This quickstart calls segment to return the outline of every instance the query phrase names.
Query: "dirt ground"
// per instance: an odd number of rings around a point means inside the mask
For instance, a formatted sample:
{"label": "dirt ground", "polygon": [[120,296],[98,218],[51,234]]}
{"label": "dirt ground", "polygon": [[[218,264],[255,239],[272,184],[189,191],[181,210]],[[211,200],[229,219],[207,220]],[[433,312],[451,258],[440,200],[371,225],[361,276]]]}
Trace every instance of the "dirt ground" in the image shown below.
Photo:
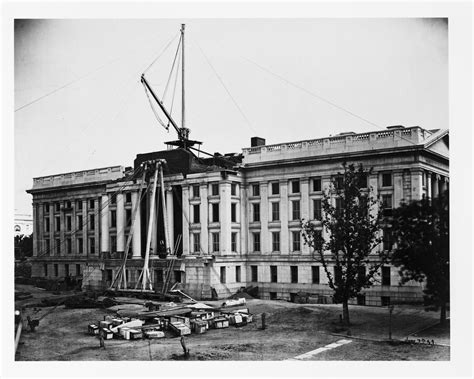
{"label": "dirt ground", "polygon": [[[254,322],[243,327],[209,330],[204,334],[186,336],[186,343],[190,351],[189,360],[286,360],[335,342],[342,338],[351,338],[352,343],[312,356],[310,360],[450,360],[449,328],[434,328],[431,336],[428,328],[438,321],[438,313],[424,311],[422,307],[396,306],[392,316],[392,337],[397,340],[404,340],[410,335],[423,329],[423,338],[442,341],[444,346],[433,346],[419,343],[411,344],[402,343],[394,344],[386,342],[388,338],[389,318],[387,308],[375,307],[351,306],[350,311],[352,324],[349,337],[339,324],[341,305],[320,305],[298,304],[281,301],[247,299],[247,306],[254,315]],[[19,361],[148,360],[183,360],[180,338],[172,337],[162,339],[129,341],[125,340],[105,340],[105,349],[99,347],[99,339],[87,334],[87,326],[114,312],[103,309],[67,309],[60,306],[43,318],[35,332],[23,331],[15,359]],[[44,306],[35,312],[33,308],[26,308],[26,314],[38,319],[53,308]],[[20,289],[32,292],[35,298],[49,294],[27,286]],[[262,330],[262,316],[266,312],[266,329]],[[212,305],[220,305],[222,301],[205,303]],[[23,306],[33,299],[22,300]]]}

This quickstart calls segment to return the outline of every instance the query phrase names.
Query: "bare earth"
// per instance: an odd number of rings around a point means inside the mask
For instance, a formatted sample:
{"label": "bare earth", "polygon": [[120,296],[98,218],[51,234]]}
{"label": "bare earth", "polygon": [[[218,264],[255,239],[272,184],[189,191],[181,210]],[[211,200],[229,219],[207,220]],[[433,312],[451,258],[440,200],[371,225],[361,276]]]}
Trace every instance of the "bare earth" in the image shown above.
{"label": "bare earth", "polygon": [[[189,360],[286,360],[343,339],[351,338],[353,342],[313,356],[309,360],[450,360],[449,328],[429,328],[409,339],[434,339],[436,346],[418,343],[412,344],[385,342],[388,338],[389,319],[387,308],[351,306],[350,311],[352,324],[349,338],[346,331],[342,330],[338,322],[341,311],[341,305],[321,305],[295,304],[290,302],[251,299],[247,301],[247,306],[254,315],[254,322],[242,327],[210,330],[201,335],[193,334],[185,338],[190,352]],[[16,355],[17,361],[142,360],[183,360],[180,338],[173,337],[155,340],[107,340],[105,349],[99,348],[99,339],[87,334],[87,326],[114,312],[103,309],[68,309],[61,305],[40,321],[40,325],[34,333],[24,329]],[[396,306],[392,316],[392,339],[403,340],[410,335],[437,323],[439,315],[434,312],[425,312],[422,307]],[[35,313],[32,308],[27,308],[25,316],[29,314],[38,319],[53,307],[44,307]],[[32,292],[35,298],[52,294],[23,285],[21,289]],[[264,311],[267,315],[267,329],[261,330],[261,315]],[[220,301],[205,303],[220,305]],[[22,300],[23,305],[33,300]]]}

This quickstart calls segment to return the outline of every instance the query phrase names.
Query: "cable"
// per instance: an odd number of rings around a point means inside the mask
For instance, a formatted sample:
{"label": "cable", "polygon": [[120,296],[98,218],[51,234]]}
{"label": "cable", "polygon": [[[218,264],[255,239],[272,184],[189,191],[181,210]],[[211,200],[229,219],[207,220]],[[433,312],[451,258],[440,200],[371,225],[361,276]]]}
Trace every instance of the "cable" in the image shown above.
{"label": "cable", "polygon": [[147,69],[142,70],[142,73],[145,74],[157,60],[161,57],[171,44],[176,38],[179,34],[178,32],[168,43],[162,50],[158,55],[146,68]]}
{"label": "cable", "polygon": [[164,92],[162,96],[163,102],[165,99],[165,98],[168,88],[173,72],[177,57],[178,57],[179,50],[182,40],[182,38],[180,38],[174,58],[170,72],[165,88]]}
{"label": "cable", "polygon": [[196,44],[203,55],[206,61],[209,65],[216,76],[227,93],[238,110],[248,125],[252,130],[256,135],[257,133],[251,123],[244,113],[243,111],[234,98],[226,86],[221,77],[217,72],[212,64],[197,41],[193,40]]}
{"label": "cable", "polygon": [[331,105],[336,108],[363,121],[379,128],[382,127],[344,108],[338,105],[331,101],[326,99],[321,96],[314,93],[299,85],[292,82],[280,75],[275,73],[255,62],[245,57],[244,59],[268,73],[290,85],[326,103]]}

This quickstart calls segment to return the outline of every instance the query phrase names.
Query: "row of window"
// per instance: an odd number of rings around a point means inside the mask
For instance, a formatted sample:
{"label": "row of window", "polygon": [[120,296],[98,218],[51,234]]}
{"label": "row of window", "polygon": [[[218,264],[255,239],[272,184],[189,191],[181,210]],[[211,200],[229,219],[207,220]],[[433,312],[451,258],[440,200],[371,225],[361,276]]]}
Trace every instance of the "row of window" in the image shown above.
{"label": "row of window", "polygon": [[[61,210],[61,202],[56,202],[52,203],[44,203],[43,206],[44,212],[45,214],[49,214],[52,207],[54,207],[54,212],[60,212]],[[83,201],[87,201],[89,209],[95,209],[95,199],[91,199],[87,200],[77,200],[76,203],[76,209],[78,210],[82,210],[83,208]],[[66,201],[63,210],[68,211],[68,210],[72,210],[72,202],[70,201]]]}
{"label": "row of window", "polygon": [[[391,286],[391,268],[387,266],[383,266],[381,270],[381,284],[384,286]],[[311,266],[311,283],[316,284],[320,284],[320,266]],[[299,280],[298,275],[298,266],[289,266],[290,272],[290,283],[298,283]],[[272,264],[270,267],[270,279],[269,277],[271,283],[278,283],[278,267]],[[250,266],[251,272],[251,282],[259,282],[258,271],[258,266],[253,265]],[[341,274],[339,270],[334,269],[334,279],[336,282],[340,280]],[[360,275],[365,276],[365,267],[362,268]],[[221,273],[223,268],[226,268],[221,266]]]}
{"label": "row of window", "polygon": [[[64,267],[64,276],[67,277],[71,275],[70,264],[65,264]],[[56,277],[60,276],[59,275],[59,265],[57,264],[53,264],[53,275]],[[79,264],[75,264],[75,276],[80,276],[81,274],[81,265]],[[49,273],[48,270],[48,264],[44,264],[43,268],[44,270],[44,276],[47,277]]]}
{"label": "row of window", "polygon": [[[200,185],[196,184],[197,185],[192,185],[191,190],[191,198],[196,199],[196,198],[200,198]],[[219,196],[219,183],[212,183],[210,186],[210,195],[213,196]],[[235,183],[231,183],[231,196],[237,196],[237,184]]]}
{"label": "row of window", "polygon": [[[84,223],[84,215],[76,215],[76,227],[78,231],[82,230],[87,223],[89,230],[95,230],[95,220],[96,222],[95,214],[90,214],[87,221]],[[60,216],[54,216],[54,232],[61,232],[61,220]],[[65,231],[72,231],[72,215],[66,215],[65,220]],[[49,217],[45,217],[43,224],[44,224],[44,229],[45,233],[50,233],[50,222]]]}
{"label": "row of window", "polygon": [[[50,239],[44,239],[45,245],[45,250],[44,250],[46,254],[50,254],[54,252],[55,255],[60,256],[63,249],[66,251],[66,254],[72,254],[72,238],[67,238],[62,241],[62,243],[60,239],[55,239],[53,245],[52,244]],[[76,253],[80,254],[84,253],[84,239],[76,236]],[[89,241],[89,254],[96,254],[95,238],[90,236]]]}

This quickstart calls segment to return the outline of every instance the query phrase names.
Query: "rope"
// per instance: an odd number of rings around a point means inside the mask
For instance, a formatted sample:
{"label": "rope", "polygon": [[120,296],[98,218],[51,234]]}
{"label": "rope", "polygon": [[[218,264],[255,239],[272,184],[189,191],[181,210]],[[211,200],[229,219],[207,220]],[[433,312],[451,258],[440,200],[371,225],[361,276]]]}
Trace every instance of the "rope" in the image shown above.
{"label": "rope", "polygon": [[168,43],[162,50],[158,55],[151,63],[147,68],[142,71],[144,75],[149,69],[150,69],[152,65],[156,63],[156,62],[164,53],[169,47],[179,34],[178,32]]}
{"label": "rope", "polygon": [[174,58],[172,66],[165,88],[162,98],[163,100],[164,101],[168,88],[173,72],[175,66],[176,60],[178,56],[180,45],[181,47],[182,38],[180,38],[177,48]]}
{"label": "rope", "polygon": [[169,130],[169,125],[166,125],[162,120],[156,110],[151,99],[148,91],[144,83],[141,84],[144,86],[145,92],[149,102],[151,108],[156,119],[162,127],[163,126],[168,132]]}
{"label": "rope", "polygon": [[255,134],[257,134],[257,133],[239,105],[238,104],[226,86],[220,75],[219,75],[199,44],[198,45],[197,41],[193,41],[198,47],[202,54],[221,84],[222,85],[232,101],[248,125]]}

